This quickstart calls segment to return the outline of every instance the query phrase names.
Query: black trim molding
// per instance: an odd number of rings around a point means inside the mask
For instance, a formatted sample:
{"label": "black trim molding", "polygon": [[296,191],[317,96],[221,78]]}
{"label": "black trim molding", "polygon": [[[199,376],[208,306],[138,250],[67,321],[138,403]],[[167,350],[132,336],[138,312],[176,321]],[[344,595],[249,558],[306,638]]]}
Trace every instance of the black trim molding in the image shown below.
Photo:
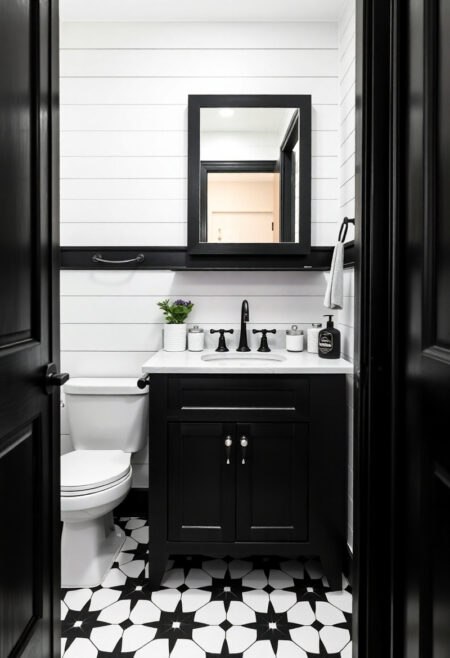
{"label": "black trim molding", "polygon": [[[92,269],[97,270],[126,269],[188,271],[226,271],[230,270],[245,271],[328,271],[330,267],[333,247],[312,247],[310,253],[306,255],[293,255],[283,254],[267,256],[263,255],[246,255],[242,254],[223,256],[219,259],[213,255],[194,256],[189,253],[187,247],[112,247],[91,246],[87,247],[61,247],[61,269],[82,270]],[[344,267],[354,267],[354,241],[345,244]],[[105,264],[92,259],[100,254],[104,260],[112,261],[135,260],[131,263]],[[136,257],[141,253],[145,258],[137,262]]]}

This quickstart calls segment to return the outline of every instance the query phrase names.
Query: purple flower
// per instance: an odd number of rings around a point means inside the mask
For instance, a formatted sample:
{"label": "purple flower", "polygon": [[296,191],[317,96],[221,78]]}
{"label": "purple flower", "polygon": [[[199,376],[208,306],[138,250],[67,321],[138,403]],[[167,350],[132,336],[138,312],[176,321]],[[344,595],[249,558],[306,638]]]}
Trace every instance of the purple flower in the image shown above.
{"label": "purple flower", "polygon": [[185,301],[181,299],[179,299],[174,302],[174,305],[181,306],[183,306],[188,307],[191,303],[191,301]]}

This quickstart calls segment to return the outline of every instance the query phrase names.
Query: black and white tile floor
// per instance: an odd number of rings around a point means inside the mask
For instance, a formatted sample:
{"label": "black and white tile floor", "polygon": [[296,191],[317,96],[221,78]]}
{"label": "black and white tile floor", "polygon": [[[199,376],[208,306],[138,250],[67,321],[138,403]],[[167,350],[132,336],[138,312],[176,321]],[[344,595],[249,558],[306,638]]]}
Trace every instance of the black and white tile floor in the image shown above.
{"label": "black and white tile floor", "polygon": [[127,534],[125,545],[102,586],[91,589],[64,590],[62,594],[62,653],[65,658],[109,658],[117,656],[128,658],[216,658],[220,656],[235,658],[313,658],[319,656],[338,658],[351,658],[351,594],[348,588],[341,592],[329,591],[316,560],[288,561],[260,558],[248,560],[197,558],[177,558],[170,562],[160,590],[151,593],[146,586],[146,570],[148,527],[142,518],[119,519]]}

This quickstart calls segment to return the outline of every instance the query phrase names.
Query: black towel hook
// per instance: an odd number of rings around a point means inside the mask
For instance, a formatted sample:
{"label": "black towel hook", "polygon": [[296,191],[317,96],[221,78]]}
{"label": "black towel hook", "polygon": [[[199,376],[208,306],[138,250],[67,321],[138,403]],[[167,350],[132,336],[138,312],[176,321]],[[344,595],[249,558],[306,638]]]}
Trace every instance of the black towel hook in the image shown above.
{"label": "black towel hook", "polygon": [[355,225],[355,219],[353,218],[344,217],[340,228],[338,240],[340,242],[345,242],[345,241],[347,234],[348,228],[348,224],[352,224]]}

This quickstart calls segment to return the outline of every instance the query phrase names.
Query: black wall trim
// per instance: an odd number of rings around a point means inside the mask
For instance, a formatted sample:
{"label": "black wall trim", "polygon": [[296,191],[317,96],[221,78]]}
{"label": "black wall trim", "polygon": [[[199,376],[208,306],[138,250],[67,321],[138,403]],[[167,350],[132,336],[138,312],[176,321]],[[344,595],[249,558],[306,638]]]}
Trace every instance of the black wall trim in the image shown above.
{"label": "black wall trim", "polygon": [[[214,270],[223,271],[231,270],[248,271],[326,271],[330,269],[333,247],[312,247],[310,253],[306,255],[281,255],[268,257],[263,255],[245,255],[221,256],[220,261],[213,255],[194,256],[189,254],[186,247],[112,247],[90,246],[88,247],[61,247],[61,269],[83,270],[90,269],[100,270],[123,269],[165,270],[180,271],[210,271]],[[93,262],[92,258],[94,254],[101,254],[103,258],[110,260],[121,260],[135,258],[141,252],[145,257],[142,263],[107,265]],[[355,261],[354,250],[354,241],[345,244],[345,267],[352,267]]]}

